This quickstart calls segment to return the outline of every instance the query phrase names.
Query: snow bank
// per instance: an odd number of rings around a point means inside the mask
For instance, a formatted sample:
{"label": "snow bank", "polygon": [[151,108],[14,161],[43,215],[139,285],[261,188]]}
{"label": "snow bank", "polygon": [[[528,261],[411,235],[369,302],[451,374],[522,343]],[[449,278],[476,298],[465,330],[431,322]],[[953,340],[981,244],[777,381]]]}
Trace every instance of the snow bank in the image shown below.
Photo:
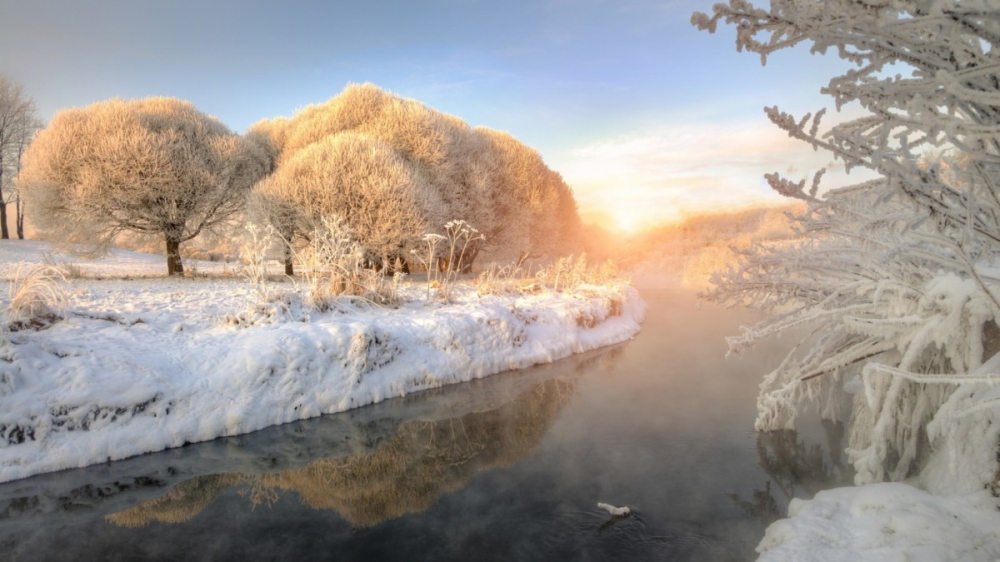
{"label": "snow bank", "polygon": [[997,508],[997,499],[985,490],[963,495],[945,497],[933,495],[903,483],[881,483],[854,487],[840,488],[819,492],[813,500],[792,500],[789,509],[790,518],[772,523],[757,549],[761,555],[757,562],[820,562],[909,561],[913,562],[974,561],[992,562],[1000,558],[1000,512]]}
{"label": "snow bank", "polygon": [[[12,332],[10,345],[0,352],[0,483],[57,470],[113,460],[363,406],[392,397],[545,362],[628,339],[637,334],[646,307],[632,286],[584,287],[572,294],[544,292],[529,295],[477,297],[472,287],[456,290],[453,304],[425,304],[417,301],[397,309],[343,307],[326,313],[306,312],[291,320],[247,327],[225,321],[254,299],[251,289],[237,279],[159,279],[125,281],[80,279],[71,282],[68,317],[46,329]],[[424,293],[423,287],[413,287],[414,298]]]}

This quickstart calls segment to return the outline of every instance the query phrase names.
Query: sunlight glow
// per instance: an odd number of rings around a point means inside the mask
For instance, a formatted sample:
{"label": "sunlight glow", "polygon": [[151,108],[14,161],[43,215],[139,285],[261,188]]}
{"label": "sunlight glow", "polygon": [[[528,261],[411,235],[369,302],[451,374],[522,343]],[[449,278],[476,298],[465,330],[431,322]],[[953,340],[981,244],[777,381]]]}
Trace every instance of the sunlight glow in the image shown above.
{"label": "sunlight glow", "polygon": [[608,229],[633,232],[646,227],[675,222],[693,214],[733,211],[754,206],[788,203],[767,185],[762,175],[777,171],[795,181],[812,176],[818,169],[827,168],[822,184],[824,189],[865,181],[864,173],[855,172],[848,177],[839,163],[834,163],[830,156],[794,139],[764,120],[752,120],[742,123],[706,121],[674,125],[571,149],[551,159],[553,168],[559,170],[573,189],[583,218]]}
{"label": "sunlight glow", "polygon": [[630,212],[626,212],[622,212],[616,213],[615,218],[617,229],[627,234],[633,234],[639,231],[642,225],[636,215]]}

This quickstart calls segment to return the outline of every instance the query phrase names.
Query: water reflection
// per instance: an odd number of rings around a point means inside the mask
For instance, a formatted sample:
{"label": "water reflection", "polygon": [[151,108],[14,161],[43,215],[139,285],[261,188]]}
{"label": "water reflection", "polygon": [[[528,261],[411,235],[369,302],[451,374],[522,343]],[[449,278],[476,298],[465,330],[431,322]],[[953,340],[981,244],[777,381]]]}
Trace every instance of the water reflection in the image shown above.
{"label": "water reflection", "polygon": [[[750,516],[757,517],[765,527],[786,516],[787,506],[792,498],[811,498],[819,491],[833,487],[850,485],[853,480],[853,469],[843,462],[842,455],[845,432],[844,423],[822,420],[821,425],[825,439],[825,446],[818,443],[810,443],[793,430],[781,430],[757,434],[756,445],[760,466],[770,478],[766,481],[763,489],[757,488],[752,493],[752,500],[745,500],[737,494],[728,494],[731,500]],[[772,481],[778,490],[772,490]]]}
{"label": "water reflection", "polygon": [[107,515],[107,521],[126,527],[145,526],[152,522],[183,523],[201,512],[229,487],[236,487],[240,495],[247,499],[247,508],[270,507],[286,492],[295,491],[304,504],[314,509],[334,510],[354,527],[370,527],[407,513],[421,512],[433,505],[441,495],[462,488],[472,476],[483,470],[508,466],[534,451],[545,433],[576,392],[576,381],[570,378],[558,378],[543,381],[497,408],[442,420],[430,421],[416,420],[402,424],[394,435],[380,444],[373,452],[317,460],[302,468],[263,474],[224,473],[201,476],[182,482],[163,495],[128,509]]}

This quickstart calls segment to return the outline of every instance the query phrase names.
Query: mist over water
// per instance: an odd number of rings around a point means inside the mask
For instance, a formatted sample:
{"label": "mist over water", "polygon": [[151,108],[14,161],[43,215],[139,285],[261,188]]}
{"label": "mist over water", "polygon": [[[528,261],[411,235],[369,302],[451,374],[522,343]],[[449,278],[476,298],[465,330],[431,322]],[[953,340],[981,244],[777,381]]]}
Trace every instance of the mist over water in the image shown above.
{"label": "mist over water", "polygon": [[[0,485],[0,554],[0,560],[140,560],[750,560],[767,524],[786,514],[788,499],[851,481],[839,460],[843,437],[838,425],[813,423],[808,431],[757,435],[753,430],[756,391],[762,375],[776,365],[791,342],[774,341],[740,358],[725,358],[724,336],[757,319],[754,315],[696,303],[693,293],[674,291],[642,291],[650,312],[636,340],[539,367],[393,400],[367,408],[123,461]],[[596,507],[597,501],[633,509],[631,517],[613,518]]]}

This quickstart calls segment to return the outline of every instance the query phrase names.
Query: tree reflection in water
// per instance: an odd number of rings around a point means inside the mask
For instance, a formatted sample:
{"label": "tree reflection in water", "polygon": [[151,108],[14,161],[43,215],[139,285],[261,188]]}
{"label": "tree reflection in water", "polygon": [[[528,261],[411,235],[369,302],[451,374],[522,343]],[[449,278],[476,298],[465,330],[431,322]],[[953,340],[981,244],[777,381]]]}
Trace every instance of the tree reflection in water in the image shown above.
{"label": "tree reflection in water", "polygon": [[541,382],[500,407],[437,421],[413,421],[402,424],[396,433],[372,452],[315,461],[301,468],[270,474],[225,473],[196,477],[178,484],[164,495],[131,508],[105,516],[108,521],[126,527],[144,526],[152,522],[179,523],[188,521],[212,503],[222,492],[233,487],[246,498],[251,509],[273,505],[285,492],[294,491],[310,508],[336,511],[354,527],[369,527],[404,514],[424,511],[433,505],[441,495],[460,489],[477,473],[491,468],[508,466],[536,450],[544,434],[576,393],[576,378],[556,378]]}
{"label": "tree reflection in water", "polygon": [[[756,443],[760,466],[770,477],[762,489],[754,489],[751,500],[744,500],[737,494],[727,494],[746,514],[758,518],[766,527],[777,520],[785,517],[788,503],[794,498],[811,498],[820,491],[834,487],[850,485],[853,480],[853,471],[842,459],[842,444],[845,430],[844,423],[822,420],[822,426],[826,441],[826,447],[816,443],[810,445],[793,430],[782,430],[758,433]],[[773,482],[781,496],[776,498],[771,486]]]}

